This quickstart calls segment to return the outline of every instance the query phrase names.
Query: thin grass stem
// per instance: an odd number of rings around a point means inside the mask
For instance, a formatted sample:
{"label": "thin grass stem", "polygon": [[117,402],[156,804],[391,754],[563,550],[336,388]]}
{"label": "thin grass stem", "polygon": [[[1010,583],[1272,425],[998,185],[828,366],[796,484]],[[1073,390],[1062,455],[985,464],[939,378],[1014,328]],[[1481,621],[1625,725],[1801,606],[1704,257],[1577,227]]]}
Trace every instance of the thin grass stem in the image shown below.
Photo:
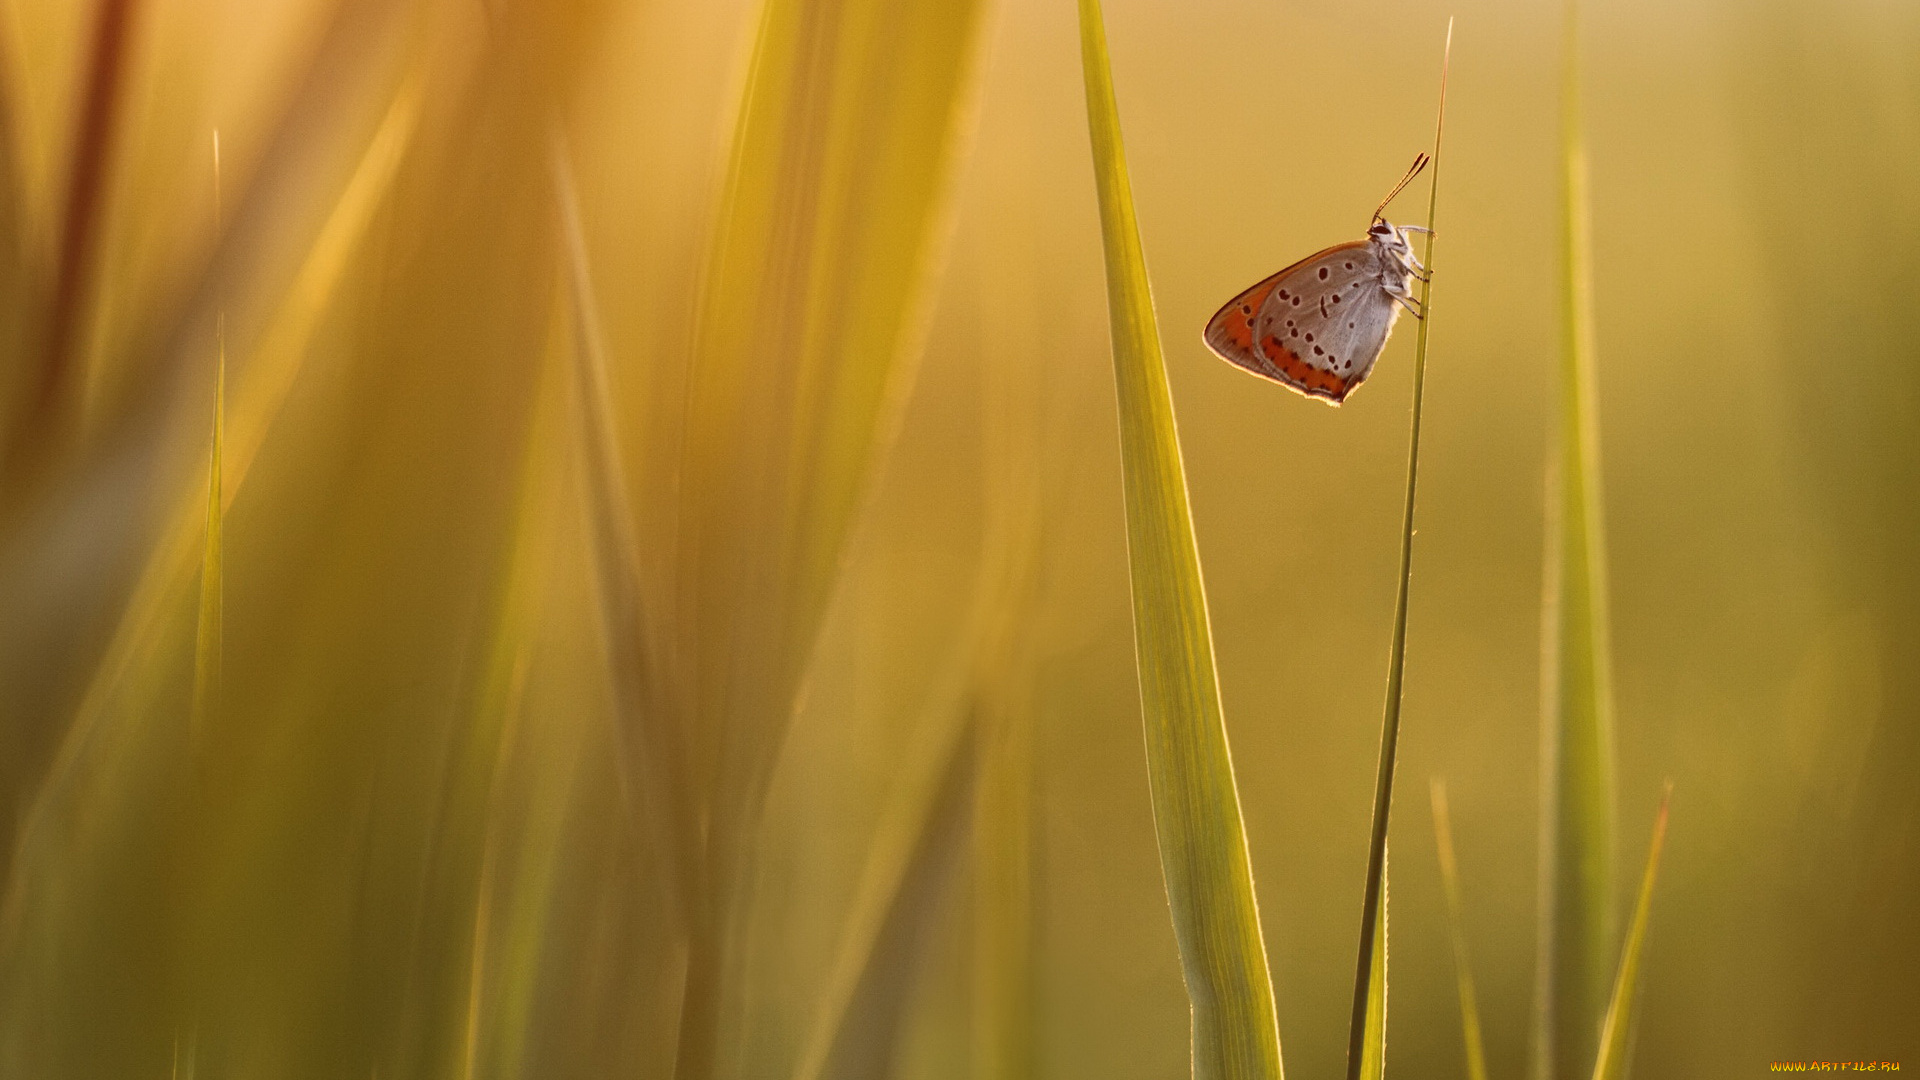
{"label": "thin grass stem", "polygon": [[[1428,272],[1420,287],[1420,317],[1416,340],[1407,475],[1399,565],[1383,730],[1377,776],[1348,1051],[1348,1080],[1361,1080],[1370,1057],[1379,1068],[1384,1066],[1385,964],[1385,880],[1391,799],[1402,710],[1403,680],[1424,389],[1431,313],[1434,236],[1452,30],[1450,18],[1444,47],[1434,144],[1429,173],[1430,192],[1423,258]],[[1373,1030],[1380,1044],[1369,1049],[1369,1030]]]}
{"label": "thin grass stem", "polygon": [[1484,1044],[1464,925],[1463,906],[1451,829],[1450,814],[1445,782],[1440,777],[1432,777],[1430,787],[1436,844],[1448,915],[1461,1019],[1466,1069],[1468,1080],[1487,1080]]}

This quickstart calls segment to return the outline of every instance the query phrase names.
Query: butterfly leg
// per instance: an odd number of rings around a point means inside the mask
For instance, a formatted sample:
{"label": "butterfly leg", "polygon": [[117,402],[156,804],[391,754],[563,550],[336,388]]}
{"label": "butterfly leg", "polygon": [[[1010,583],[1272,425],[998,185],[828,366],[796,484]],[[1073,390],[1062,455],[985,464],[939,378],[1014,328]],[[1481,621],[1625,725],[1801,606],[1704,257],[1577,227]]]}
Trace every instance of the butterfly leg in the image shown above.
{"label": "butterfly leg", "polygon": [[1387,294],[1417,319],[1424,320],[1425,314],[1415,303],[1411,298],[1391,292]]}

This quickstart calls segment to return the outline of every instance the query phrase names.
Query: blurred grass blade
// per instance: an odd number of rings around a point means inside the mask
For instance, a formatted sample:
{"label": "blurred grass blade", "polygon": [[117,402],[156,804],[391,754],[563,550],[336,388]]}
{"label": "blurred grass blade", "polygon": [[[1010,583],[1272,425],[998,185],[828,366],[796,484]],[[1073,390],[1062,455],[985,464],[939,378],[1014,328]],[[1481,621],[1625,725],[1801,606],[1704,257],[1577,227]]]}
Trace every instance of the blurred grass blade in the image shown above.
{"label": "blurred grass blade", "polygon": [[1543,667],[1541,916],[1535,1034],[1535,1080],[1573,1080],[1584,1076],[1595,1055],[1598,1021],[1605,1002],[1614,949],[1613,739],[1593,321],[1591,232],[1578,83],[1578,6],[1571,0],[1566,5],[1562,134],[1564,315],[1559,430],[1547,500],[1549,518],[1543,605]]}
{"label": "blurred grass blade", "polygon": [[932,803],[931,811],[918,838],[858,980],[821,1075],[839,1080],[883,1080],[896,1075],[894,1058],[912,989],[911,985],[947,883],[964,853],[975,768],[973,740],[963,738],[950,758]]}
{"label": "blurred grass blade", "polygon": [[1424,259],[1429,275],[1420,285],[1420,311],[1413,372],[1408,459],[1398,577],[1390,650],[1389,667],[1362,912],[1361,929],[1349,1031],[1347,1074],[1350,1080],[1378,1076],[1384,1065],[1386,974],[1386,867],[1392,796],[1401,719],[1420,442],[1428,344],[1432,310],[1430,305],[1437,198],[1452,31],[1450,18],[1444,43],[1433,149],[1429,167],[1430,191]]}
{"label": "blurred grass blade", "polygon": [[889,942],[902,934],[900,927],[917,924],[938,892],[925,885],[952,857],[951,846],[964,836],[968,805],[960,790],[972,793],[979,773],[982,667],[1009,635],[1009,623],[1018,616],[1017,596],[1029,563],[1033,490],[1025,504],[998,514],[986,540],[967,619],[932,687],[929,699],[898,768],[877,835],[872,842],[796,1072],[796,1080],[841,1077],[851,1046],[874,1033],[872,1019],[862,1013],[905,994],[905,986],[887,984],[887,971],[897,984],[913,971]]}
{"label": "blurred grass blade", "polygon": [[1463,906],[1451,829],[1448,800],[1444,781],[1436,776],[1431,779],[1430,787],[1436,843],[1454,958],[1467,1074],[1468,1080],[1487,1080],[1484,1046],[1464,924]]}
{"label": "blurred grass blade", "polygon": [[[963,830],[965,803],[954,790],[960,774],[970,772],[969,701],[942,694],[950,699],[936,702],[906,758],[878,835],[872,843],[794,1074],[795,1080],[820,1080],[845,1076],[849,1057],[861,1055],[858,1044],[874,1042],[876,1031],[873,1005],[898,1002],[906,992],[901,984],[912,969],[900,955],[902,927],[914,924],[936,894],[925,887],[924,881],[952,859],[951,847]],[[892,1024],[878,1025],[890,1033]]]}
{"label": "blurred grass blade", "polygon": [[963,692],[966,683],[945,682],[903,767],[901,778],[871,849],[796,1071],[794,1080],[849,1080],[856,1077],[884,1078],[920,950],[916,947],[964,841],[975,769],[971,703]]}
{"label": "blurred grass blade", "polygon": [[551,150],[551,164],[563,243],[573,325],[573,379],[592,532],[600,615],[609,653],[619,732],[624,748],[619,775],[631,809],[643,806],[643,824],[666,871],[660,877],[682,919],[690,896],[699,892],[690,882],[698,867],[684,775],[685,752],[676,726],[657,694],[657,662],[647,632],[647,597],[642,586],[634,512],[619,447],[603,337],[572,169],[565,147],[556,134]]}
{"label": "blurred grass blade", "polygon": [[798,680],[814,645],[851,526],[908,387],[930,303],[930,284],[950,218],[949,190],[975,88],[972,67],[984,0],[942,0],[904,5],[890,0],[772,0],[766,5],[736,132],[732,164],[705,288],[691,389],[681,550],[693,562],[682,574],[698,710],[732,726],[699,725],[722,734],[744,760],[723,766],[730,795],[758,788],[777,751]]}
{"label": "blurred grass blade", "polygon": [[[419,111],[419,85],[410,83],[396,98],[298,272],[293,285],[260,340],[230,426],[222,406],[221,465],[222,509],[234,499],[303,365],[306,346],[386,192],[414,130]],[[190,585],[207,512],[197,485],[183,494],[157,544],[150,549],[136,585],[23,826],[23,835],[34,835],[39,808],[74,779],[73,771],[112,711],[111,698],[122,686],[152,683],[174,597]]]}
{"label": "blurred grass blade", "polygon": [[976,682],[976,771],[972,831],[972,1076],[984,1080],[1024,1080],[1035,1071],[1035,723],[1036,646],[1042,638],[1034,630],[1043,547],[1044,463],[1051,460],[1047,436],[1058,430],[1050,422],[1047,367],[1030,359],[1044,354],[1042,293],[1033,243],[1033,209],[1023,198],[1000,196],[990,238],[974,267],[980,306],[985,563],[1003,566],[998,578],[982,580],[1000,591],[997,625],[987,636]]}
{"label": "blurred grass blade", "polygon": [[[29,149],[22,106],[31,92],[22,70],[22,43],[14,20],[0,20],[0,346],[10,356],[26,358],[38,324],[44,320],[41,298],[43,273],[38,270],[38,228],[44,217],[35,202],[36,191],[30,184]],[[31,371],[15,369],[0,380],[0,446],[10,445],[32,397]]]}
{"label": "blurred grass blade", "polygon": [[[224,538],[224,492],[222,459],[225,419],[226,369],[227,365],[225,311],[215,313],[215,371],[202,562],[192,701],[190,709],[190,742],[208,727],[209,710],[217,707],[223,650],[224,588],[223,544]],[[215,232],[216,242],[222,231],[220,138],[217,127],[212,134]]]}
{"label": "blurred grass blade", "polygon": [[668,696],[681,709],[692,803],[705,826],[699,897],[690,907],[691,938],[676,1071],[681,1080],[703,1080],[722,1067],[717,1056],[730,1045],[722,1003],[737,989],[747,873],[767,793],[859,509],[900,414],[930,312],[931,282],[950,232],[952,179],[971,128],[985,0],[767,0],[737,116],[728,176],[703,288],[690,381],[680,483],[674,686]]}
{"label": "blurred grass blade", "polygon": [[1036,1074],[1036,926],[1034,713],[1024,693],[1026,673],[1001,670],[983,684],[976,732],[978,756],[973,831],[973,1076],[981,1080],[1023,1080]]}
{"label": "blurred grass blade", "polygon": [[224,576],[223,542],[224,538],[223,455],[226,369],[224,324],[219,332],[214,387],[206,503],[191,712],[193,736],[206,729],[210,711],[218,706],[223,646]]}
{"label": "blurred grass blade", "polygon": [[1622,950],[1618,968],[1600,1037],[1599,1048],[1593,1072],[1593,1080],[1620,1080],[1627,1075],[1629,1036],[1632,1030],[1638,973],[1667,826],[1672,784],[1668,781],[1654,827],[1637,902]]}
{"label": "blurred grass blade", "polygon": [[13,433],[5,463],[9,478],[24,479],[18,470],[47,462],[58,453],[75,406],[76,363],[81,328],[94,289],[99,247],[115,163],[116,126],[124,102],[131,46],[140,6],[135,0],[99,0],[93,18],[78,125],[71,150],[52,291],[41,344],[41,354],[24,415]]}
{"label": "blurred grass blade", "polygon": [[1193,1075],[1199,1080],[1275,1080],[1283,1074],[1277,1020],[1247,846],[1216,679],[1206,602],[1170,393],[1132,200],[1099,0],[1079,0],[1082,60],[1106,264],[1109,312],[1118,402],[1137,661],[1151,791],[1163,872],[1191,1006]]}
{"label": "blurred grass blade", "polygon": [[467,950],[464,1022],[450,1032],[459,1044],[451,1056],[464,1080],[491,1073],[495,1058],[524,1038],[525,1013],[510,1004],[528,994],[540,974],[537,962],[501,962],[502,940],[511,938],[524,909],[537,906],[540,881],[522,882],[516,862],[541,858],[514,845],[514,825],[537,831],[512,817],[509,779],[518,758],[533,758],[521,732],[526,723],[528,682],[557,560],[555,525],[561,518],[559,473],[567,457],[563,428],[570,419],[566,392],[568,364],[554,356],[566,343],[567,334],[556,331],[543,359],[521,457],[503,573],[494,596],[486,660],[477,681],[476,698],[462,750],[469,758],[453,774],[465,779],[462,803],[481,817],[480,849],[471,902],[471,928]]}
{"label": "blurred grass blade", "polygon": [[[1025,919],[1026,881],[1005,860],[1026,855],[1024,797],[1027,782],[1017,719],[1009,716],[999,681],[1014,678],[1018,634],[1036,558],[1040,492],[1034,472],[1039,454],[1036,411],[1031,400],[1010,400],[1035,388],[1002,349],[984,358],[985,376],[997,384],[987,403],[986,526],[968,614],[932,689],[889,795],[878,833],[872,843],[795,1076],[799,1080],[844,1076],[853,1044],[880,1031],[896,1033],[863,1013],[905,995],[904,979],[914,971],[890,944],[936,896],[923,883],[952,857],[947,846],[966,831],[954,814],[981,828],[983,819],[1019,835],[996,832],[993,839],[1015,850],[990,850],[976,837],[976,875],[996,874],[1004,892],[976,889],[976,898],[1009,919]],[[955,791],[963,772],[975,803],[972,816]],[[993,792],[980,789],[989,780],[998,786]]]}

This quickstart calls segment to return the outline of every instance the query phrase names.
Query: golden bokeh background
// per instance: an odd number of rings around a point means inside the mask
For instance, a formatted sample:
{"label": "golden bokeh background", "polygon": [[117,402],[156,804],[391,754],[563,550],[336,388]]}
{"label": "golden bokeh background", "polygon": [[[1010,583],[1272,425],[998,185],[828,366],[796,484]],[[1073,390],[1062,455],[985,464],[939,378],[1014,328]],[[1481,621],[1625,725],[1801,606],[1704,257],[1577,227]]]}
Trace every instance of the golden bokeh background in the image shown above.
{"label": "golden bokeh background", "polygon": [[[1074,16],[1059,0],[411,0],[7,0],[0,35],[4,122],[0,521],[0,1075],[24,1078],[672,1076],[689,980],[712,978],[711,1077],[801,1077],[824,1011],[845,1020],[817,1076],[1168,1078],[1188,1069],[1187,1010],[1154,840],[1136,696],[1105,292]],[[1780,1059],[1920,1060],[1920,154],[1920,8],[1887,0],[1592,0],[1581,14],[1615,687],[1622,911],[1666,778],[1674,815],[1643,969],[1636,1076],[1748,1077]],[[1107,0],[1115,81],[1182,438],[1225,704],[1291,1075],[1341,1069],[1395,581],[1412,344],[1404,325],[1365,390],[1335,410],[1240,373],[1206,353],[1198,329],[1226,297],[1308,252],[1358,236],[1376,199],[1428,140],[1446,17],[1455,16],[1392,879],[1389,1073],[1465,1075],[1426,782],[1447,781],[1492,1076],[1526,1075],[1534,979],[1543,511],[1559,364],[1561,4]],[[689,945],[632,702],[687,741],[670,768],[739,832],[719,955]],[[75,248],[73,191],[103,17],[128,20],[92,233]],[[213,373],[225,342],[219,648],[208,654],[202,566]],[[836,971],[875,881],[892,880],[867,966],[835,1014]],[[66,367],[41,394],[59,280],[82,280]],[[869,441],[792,435],[870,392]],[[798,379],[790,414],[704,411]],[[839,206],[796,239],[782,198]],[[634,563],[610,571],[603,544],[625,530]],[[581,355],[604,364],[601,430]],[[628,691],[637,639],[656,681]]]}

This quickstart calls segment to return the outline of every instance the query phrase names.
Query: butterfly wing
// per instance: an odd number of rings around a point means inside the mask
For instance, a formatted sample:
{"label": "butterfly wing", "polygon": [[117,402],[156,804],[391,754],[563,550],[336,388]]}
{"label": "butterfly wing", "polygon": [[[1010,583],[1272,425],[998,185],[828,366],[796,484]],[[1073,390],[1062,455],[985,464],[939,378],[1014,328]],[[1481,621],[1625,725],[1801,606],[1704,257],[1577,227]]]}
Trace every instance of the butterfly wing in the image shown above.
{"label": "butterfly wing", "polygon": [[1372,372],[1400,307],[1381,286],[1382,262],[1369,241],[1358,241],[1326,249],[1261,282],[1225,306],[1208,325],[1206,340],[1213,350],[1236,365],[1337,405]]}
{"label": "butterfly wing", "polygon": [[1281,370],[1255,348],[1255,323],[1279,283],[1303,269],[1318,265],[1321,260],[1337,252],[1365,244],[1343,244],[1312,255],[1264,279],[1232,299],[1211,318],[1204,332],[1204,340],[1210,349],[1224,359],[1257,375],[1292,385]]}

